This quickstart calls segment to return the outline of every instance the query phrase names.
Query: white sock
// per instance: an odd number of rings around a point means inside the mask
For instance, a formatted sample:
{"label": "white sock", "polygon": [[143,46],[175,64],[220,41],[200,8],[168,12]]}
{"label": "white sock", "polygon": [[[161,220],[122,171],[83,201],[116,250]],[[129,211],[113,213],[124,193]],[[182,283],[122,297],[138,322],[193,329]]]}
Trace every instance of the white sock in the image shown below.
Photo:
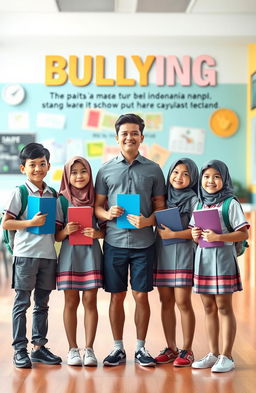
{"label": "white sock", "polygon": [[136,342],[136,352],[138,351],[145,346],[145,340],[143,340],[137,339]]}
{"label": "white sock", "polygon": [[123,341],[124,340],[114,340],[114,347],[115,349],[119,349],[124,350]]}

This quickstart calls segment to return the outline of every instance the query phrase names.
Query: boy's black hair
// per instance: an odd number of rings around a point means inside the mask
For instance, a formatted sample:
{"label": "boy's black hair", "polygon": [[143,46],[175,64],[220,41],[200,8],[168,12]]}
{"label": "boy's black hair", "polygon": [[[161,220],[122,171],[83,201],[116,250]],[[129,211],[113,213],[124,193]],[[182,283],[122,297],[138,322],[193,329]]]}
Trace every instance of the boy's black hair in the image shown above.
{"label": "boy's black hair", "polygon": [[23,147],[19,154],[19,157],[21,165],[25,166],[27,158],[28,159],[34,159],[38,158],[45,157],[47,161],[49,164],[50,154],[49,150],[45,148],[42,144],[36,143],[30,143]]}
{"label": "boy's black hair", "polygon": [[129,113],[130,114],[125,114],[120,116],[117,120],[115,124],[116,135],[117,133],[117,136],[121,125],[127,123],[131,123],[139,125],[139,128],[142,135],[145,125],[144,120],[139,116],[135,114]]}

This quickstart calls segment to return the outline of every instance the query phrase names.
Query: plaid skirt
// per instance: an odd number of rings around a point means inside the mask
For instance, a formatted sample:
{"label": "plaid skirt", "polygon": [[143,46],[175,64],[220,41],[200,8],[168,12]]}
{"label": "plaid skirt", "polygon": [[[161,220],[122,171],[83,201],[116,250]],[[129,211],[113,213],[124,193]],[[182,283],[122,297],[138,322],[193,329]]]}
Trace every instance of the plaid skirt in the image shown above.
{"label": "plaid skirt", "polygon": [[182,287],[193,286],[193,279],[194,257],[194,249],[192,241],[188,240],[187,242],[174,244],[169,245],[165,246],[162,244],[162,240],[158,237],[156,241],[156,251],[157,255],[156,262],[154,270],[154,276],[153,285],[157,287]]}
{"label": "plaid skirt", "polygon": [[93,245],[70,245],[67,238],[65,239],[62,244],[58,260],[57,271],[57,290],[66,290],[73,289],[82,291],[97,288],[103,287],[103,269],[102,252],[99,243],[97,239],[94,240]]}
{"label": "plaid skirt", "polygon": [[197,247],[195,259],[194,282],[194,286],[193,291],[197,293],[208,294],[224,294],[242,290],[242,286],[241,279],[234,246],[233,245],[223,246],[224,247],[203,248]]}

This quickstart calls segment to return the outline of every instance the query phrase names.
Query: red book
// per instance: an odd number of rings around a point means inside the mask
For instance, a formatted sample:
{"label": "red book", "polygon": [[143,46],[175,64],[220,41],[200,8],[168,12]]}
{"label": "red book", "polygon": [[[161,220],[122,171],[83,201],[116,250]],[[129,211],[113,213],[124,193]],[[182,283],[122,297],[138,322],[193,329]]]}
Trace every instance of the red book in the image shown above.
{"label": "red book", "polygon": [[84,207],[68,207],[68,222],[76,222],[80,224],[80,226],[79,230],[69,235],[69,244],[74,245],[92,245],[93,243],[93,239],[84,235],[84,234],[80,232],[85,228],[88,227],[92,227],[92,207],[88,206]]}

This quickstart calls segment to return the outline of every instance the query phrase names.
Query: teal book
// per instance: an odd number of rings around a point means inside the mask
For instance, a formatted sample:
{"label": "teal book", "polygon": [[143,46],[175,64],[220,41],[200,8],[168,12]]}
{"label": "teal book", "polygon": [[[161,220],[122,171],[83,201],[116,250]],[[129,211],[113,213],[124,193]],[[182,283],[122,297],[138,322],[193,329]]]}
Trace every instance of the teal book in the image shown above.
{"label": "teal book", "polygon": [[[166,226],[173,231],[180,231],[184,230],[183,226],[182,225],[181,219],[178,207],[172,207],[174,208],[170,208],[163,210],[155,211],[154,215],[155,214],[157,222],[159,228],[161,228],[161,224],[165,225]],[[162,239],[162,243],[166,246],[167,245],[179,243],[183,243],[187,241],[187,239],[182,239],[177,238],[173,239]]]}
{"label": "teal book", "polygon": [[117,205],[123,208],[124,212],[121,217],[117,217],[117,226],[118,228],[131,229],[137,229],[136,227],[129,223],[127,219],[127,215],[130,214],[136,215],[140,216],[140,195],[138,194],[117,194]]}
{"label": "teal book", "polygon": [[32,219],[36,213],[40,212],[43,214],[47,213],[45,224],[42,226],[35,226],[27,228],[28,232],[36,234],[55,234],[56,216],[56,198],[52,197],[46,198],[48,197],[39,197],[30,195],[28,198],[28,206],[27,219]]}

